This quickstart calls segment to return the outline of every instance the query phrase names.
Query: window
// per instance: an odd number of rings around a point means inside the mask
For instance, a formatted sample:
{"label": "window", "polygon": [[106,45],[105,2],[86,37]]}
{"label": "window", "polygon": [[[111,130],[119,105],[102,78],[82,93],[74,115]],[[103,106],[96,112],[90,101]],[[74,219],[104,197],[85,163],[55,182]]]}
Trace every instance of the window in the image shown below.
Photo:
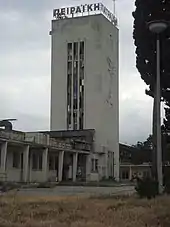
{"label": "window", "polygon": [[55,156],[55,170],[58,170],[58,156]]}
{"label": "window", "polygon": [[95,162],[95,170],[98,170],[98,159],[96,159]]}
{"label": "window", "polygon": [[40,153],[33,153],[32,158],[32,169],[35,170],[42,170],[42,154]]}
{"label": "window", "polygon": [[74,111],[73,116],[73,130],[77,130],[77,113],[78,112]]}
{"label": "window", "polygon": [[72,73],[72,62],[68,62],[67,69],[68,75],[71,75]]}
{"label": "window", "polygon": [[84,127],[84,123],[83,125],[84,121],[84,43],[82,40],[80,43],[79,53],[80,57],[79,70],[80,75],[79,76],[79,87],[80,85],[79,90],[79,117],[80,115],[79,120],[79,128],[82,130]]}
{"label": "window", "polygon": [[39,154],[38,158],[39,164],[38,169],[41,170],[42,170],[42,154]]}
{"label": "window", "polygon": [[84,66],[85,50],[84,41],[80,41],[80,42],[67,43],[67,53],[68,57],[67,64],[67,112],[67,119],[66,117],[67,125],[67,129],[71,129],[75,130],[79,129],[83,129],[84,125],[83,126],[84,118]]}
{"label": "window", "polygon": [[[68,106],[67,115],[67,129],[69,129],[71,125],[71,115],[72,99],[72,65],[73,67],[72,58],[72,43],[69,43],[68,46],[68,56],[67,71],[67,108]],[[71,52],[71,57],[69,57],[69,55]]]}
{"label": "window", "polygon": [[78,60],[78,42],[75,42],[74,45],[74,60]]}
{"label": "window", "polygon": [[83,60],[84,58],[84,42],[80,42],[80,59]]}
{"label": "window", "polygon": [[58,157],[53,155],[50,155],[49,158],[49,170],[58,170]]}
{"label": "window", "polygon": [[51,156],[49,156],[49,170],[53,170],[53,157]]}
{"label": "window", "polygon": [[97,174],[98,170],[98,159],[92,159],[91,165],[92,163],[91,170],[92,172],[96,172]]}
{"label": "window", "polygon": [[20,168],[20,153],[18,152],[13,152],[13,168]]}
{"label": "window", "polygon": [[37,156],[38,155],[34,154],[32,156],[32,168],[33,170],[37,170],[38,168],[38,163]]}
{"label": "window", "polygon": [[123,180],[128,179],[129,179],[129,172],[127,171],[122,171],[122,179],[125,179]]}
{"label": "window", "polygon": [[68,43],[68,61],[71,61],[72,59],[72,43]]}

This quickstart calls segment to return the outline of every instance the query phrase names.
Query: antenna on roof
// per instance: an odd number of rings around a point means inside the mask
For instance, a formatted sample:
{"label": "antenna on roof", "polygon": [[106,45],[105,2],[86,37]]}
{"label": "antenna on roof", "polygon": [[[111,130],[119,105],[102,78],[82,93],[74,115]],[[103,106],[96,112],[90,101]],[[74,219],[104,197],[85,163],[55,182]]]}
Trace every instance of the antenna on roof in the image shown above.
{"label": "antenna on roof", "polygon": [[115,17],[116,11],[116,0],[112,0],[113,2],[113,11]]}

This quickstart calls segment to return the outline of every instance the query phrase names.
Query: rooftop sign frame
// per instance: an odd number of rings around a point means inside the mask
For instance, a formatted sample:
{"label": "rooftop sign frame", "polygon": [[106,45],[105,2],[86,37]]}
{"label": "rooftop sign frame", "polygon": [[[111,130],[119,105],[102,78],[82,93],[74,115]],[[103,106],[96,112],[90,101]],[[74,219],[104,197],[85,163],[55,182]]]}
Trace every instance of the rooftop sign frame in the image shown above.
{"label": "rooftop sign frame", "polygon": [[53,11],[53,17],[57,20],[74,17],[85,16],[91,15],[94,14],[102,14],[112,23],[116,26],[117,26],[117,19],[114,14],[109,11],[102,3],[95,3],[91,4],[83,4],[78,6],[66,7],[55,9]]}

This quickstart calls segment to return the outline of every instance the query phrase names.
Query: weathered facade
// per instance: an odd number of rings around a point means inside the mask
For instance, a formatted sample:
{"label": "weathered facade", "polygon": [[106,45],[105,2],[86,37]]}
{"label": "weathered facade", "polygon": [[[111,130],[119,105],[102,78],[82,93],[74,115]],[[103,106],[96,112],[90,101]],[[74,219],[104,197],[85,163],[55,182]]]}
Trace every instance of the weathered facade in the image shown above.
{"label": "weathered facade", "polygon": [[119,181],[119,96],[119,82],[118,64],[119,58],[119,43],[118,28],[102,14],[96,14],[90,15],[74,17],[70,18],[64,17],[59,18],[52,21],[52,28],[50,33],[52,38],[51,91],[51,131],[87,130],[93,128],[95,132],[93,144],[93,151],[88,160],[93,163],[91,168],[92,172],[88,177],[92,180],[99,180],[103,178],[114,178]]}
{"label": "weathered facade", "polygon": [[45,182],[50,181],[54,182],[57,181],[70,180],[75,181],[79,178],[85,180],[87,179],[88,172],[88,159],[90,152],[90,146],[87,146],[87,148],[80,150],[76,149],[70,142],[63,141],[60,139],[51,138],[47,133],[26,133],[15,131],[7,131],[1,130],[0,133],[0,180],[19,182]]}

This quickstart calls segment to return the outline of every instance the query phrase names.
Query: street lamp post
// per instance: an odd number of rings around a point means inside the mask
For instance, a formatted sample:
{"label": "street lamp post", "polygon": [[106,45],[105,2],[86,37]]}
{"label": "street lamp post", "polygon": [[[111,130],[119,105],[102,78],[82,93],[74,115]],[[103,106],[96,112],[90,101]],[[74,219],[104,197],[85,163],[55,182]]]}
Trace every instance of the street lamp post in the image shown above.
{"label": "street lamp post", "polygon": [[148,23],[148,27],[151,32],[155,34],[157,39],[156,40],[156,79],[154,89],[154,102],[155,106],[154,107],[155,117],[153,117],[153,136],[155,140],[156,150],[156,172],[158,183],[158,189],[160,194],[162,193],[163,187],[163,183],[162,164],[162,155],[161,136],[161,112],[160,108],[161,98],[160,77],[160,34],[165,31],[168,26],[167,22],[165,21],[156,20]]}

